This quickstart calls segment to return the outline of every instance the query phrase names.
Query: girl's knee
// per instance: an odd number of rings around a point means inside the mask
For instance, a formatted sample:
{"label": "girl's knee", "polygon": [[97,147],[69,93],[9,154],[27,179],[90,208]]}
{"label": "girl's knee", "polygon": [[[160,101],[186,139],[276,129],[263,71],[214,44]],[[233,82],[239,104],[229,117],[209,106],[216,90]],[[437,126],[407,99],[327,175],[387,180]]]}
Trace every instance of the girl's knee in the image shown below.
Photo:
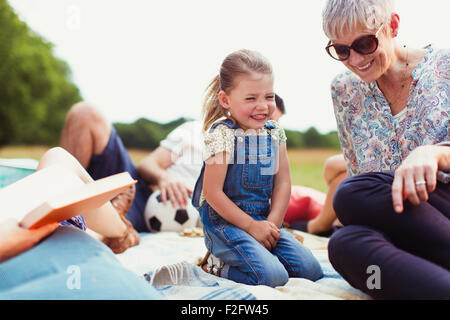
{"label": "girl's knee", "polygon": [[302,278],[313,281],[317,281],[323,277],[323,271],[318,260],[314,257],[312,253],[306,255],[302,254],[301,261],[296,262],[294,266],[290,265],[289,270],[289,276],[293,278]]}
{"label": "girl's knee", "polygon": [[268,259],[263,262],[263,264],[258,267],[253,269],[253,272],[250,272],[249,277],[249,284],[254,285],[265,285],[271,287],[275,287],[282,286],[288,282],[289,278],[289,274],[281,263],[274,256],[273,259]]}
{"label": "girl's knee", "polygon": [[323,277],[323,271],[318,261],[313,254],[310,249],[301,244],[289,233],[282,229],[280,240],[276,250],[277,250],[276,254],[279,260],[284,266],[288,273],[289,277],[296,278],[304,278],[313,281],[315,281]]}
{"label": "girl's knee", "polygon": [[319,263],[315,258],[314,260],[310,260],[307,265],[304,269],[301,274],[303,279],[304,278],[313,281],[317,281],[323,277],[323,271]]}
{"label": "girl's knee", "polygon": [[265,285],[271,287],[276,287],[285,285],[288,282],[289,278],[288,272],[281,266],[281,268],[273,269],[268,269],[260,274],[257,281],[256,281],[255,285]]}

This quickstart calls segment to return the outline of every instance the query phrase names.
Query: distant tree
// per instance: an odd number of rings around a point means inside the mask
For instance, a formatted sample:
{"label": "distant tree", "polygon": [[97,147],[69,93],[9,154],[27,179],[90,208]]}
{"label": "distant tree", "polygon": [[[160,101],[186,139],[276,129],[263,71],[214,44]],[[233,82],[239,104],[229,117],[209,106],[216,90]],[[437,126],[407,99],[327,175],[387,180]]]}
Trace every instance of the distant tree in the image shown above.
{"label": "distant tree", "polygon": [[298,131],[290,130],[285,130],[286,137],[287,139],[286,144],[287,142],[287,148],[297,149],[300,148],[304,148],[305,144],[304,138],[302,133]]}
{"label": "distant tree", "polygon": [[327,148],[340,149],[340,144],[337,131],[331,131],[324,136],[324,138],[326,141],[326,146]]}
{"label": "distant tree", "polygon": [[313,148],[316,147],[323,147],[324,143],[321,135],[317,130],[315,127],[311,127],[303,134],[304,139],[304,143],[305,147]]}
{"label": "distant tree", "polygon": [[311,127],[305,131],[303,135],[304,147],[309,148],[324,148],[339,149],[340,147],[338,136],[336,131],[332,131],[326,134],[319,133],[315,127]]}
{"label": "distant tree", "polygon": [[114,126],[118,134],[127,148],[133,148],[149,150],[153,150],[159,146],[159,142],[165,138],[171,131],[185,122],[189,120],[185,118],[180,118],[165,124],[161,124],[144,118],[141,118],[130,124],[126,123],[114,123]]}
{"label": "distant tree", "polygon": [[81,100],[79,89],[72,83],[70,70],[67,64],[53,55],[53,46],[33,31],[22,21],[18,17],[6,0],[0,0],[0,138],[0,145],[7,144],[57,144],[67,110],[74,103]]}

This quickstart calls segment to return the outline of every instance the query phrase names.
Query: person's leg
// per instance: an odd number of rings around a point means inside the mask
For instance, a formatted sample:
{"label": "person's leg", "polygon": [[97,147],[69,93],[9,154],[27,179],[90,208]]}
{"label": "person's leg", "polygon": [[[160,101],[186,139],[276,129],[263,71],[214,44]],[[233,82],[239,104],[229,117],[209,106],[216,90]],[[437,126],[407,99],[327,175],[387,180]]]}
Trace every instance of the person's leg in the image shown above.
{"label": "person's leg", "polygon": [[87,168],[93,155],[102,153],[108,143],[112,126],[96,108],[85,102],[79,102],[71,107],[66,117],[65,123],[62,132],[60,142],[60,146],[72,154],[80,163],[85,168]]}
{"label": "person's leg", "polygon": [[381,232],[387,236],[395,246],[410,253],[440,265],[445,268],[450,269],[450,215],[450,185],[438,183],[435,191],[429,195],[429,200],[413,207],[409,202],[405,202],[405,211],[401,214],[397,214],[393,208],[391,192],[393,179],[393,173],[369,173],[355,176],[344,180],[337,189],[334,199],[334,206],[337,216],[344,225],[361,225],[370,227]]}
{"label": "person's leg", "polygon": [[29,250],[0,264],[0,299],[152,299],[165,299],[157,290],[147,283],[145,279],[124,268],[107,247],[84,232],[72,227],[59,227],[54,233],[37,245]]}
{"label": "person's leg", "polygon": [[289,277],[304,278],[313,281],[315,281],[323,277],[323,273],[320,265],[309,249],[304,246],[290,233],[281,228],[280,233],[280,237],[275,248],[273,249],[272,253],[276,255],[285,268],[288,273]]}
{"label": "person's leg", "polygon": [[308,233],[317,234],[331,229],[333,225],[337,218],[332,204],[333,202],[333,197],[337,188],[342,181],[346,178],[348,173],[344,172],[339,174],[332,179],[328,185],[328,189],[326,195],[325,201],[321,211],[317,217],[309,221],[307,228]]}
{"label": "person's leg", "polygon": [[117,173],[127,171],[134,179],[138,180],[133,201],[131,207],[126,214],[126,219],[130,221],[138,232],[143,232],[148,231],[143,218],[143,214],[147,200],[150,195],[150,190],[146,184],[137,173],[136,168],[116,131],[97,109],[85,102],[81,102],[73,106],[68,113],[61,138],[61,146],[70,152],[81,164],[86,170],[92,178],[96,180]]}
{"label": "person's leg", "polygon": [[[126,231],[126,225],[123,223],[118,214],[110,202],[108,202],[99,208],[90,212],[83,214],[83,216],[89,228],[98,233],[106,237],[121,237]],[[62,148],[57,147],[49,150],[41,157],[37,169],[38,170],[54,165],[60,165],[77,174],[85,184],[93,181],[92,178],[81,165],[72,155]]]}
{"label": "person's leg", "polygon": [[349,225],[339,230],[332,235],[328,245],[329,259],[334,268],[352,285],[376,299],[450,299],[450,272],[442,267],[398,248],[385,235],[369,227],[354,225]]}
{"label": "person's leg", "polygon": [[328,187],[324,203],[320,212],[316,217],[306,222],[301,222],[293,225],[293,227],[312,234],[327,234],[333,227],[333,225],[340,225],[332,205],[334,195],[336,190],[339,185],[347,176],[345,160],[342,154],[329,157],[324,164],[324,168],[323,177]]}

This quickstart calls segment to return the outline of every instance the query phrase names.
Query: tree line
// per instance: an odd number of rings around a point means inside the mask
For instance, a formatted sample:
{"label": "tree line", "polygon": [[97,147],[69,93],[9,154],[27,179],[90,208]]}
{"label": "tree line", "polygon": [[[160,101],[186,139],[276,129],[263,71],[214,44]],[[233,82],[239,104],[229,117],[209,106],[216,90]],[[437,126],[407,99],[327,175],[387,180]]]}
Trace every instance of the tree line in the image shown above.
{"label": "tree line", "polygon": [[53,55],[53,45],[32,30],[20,19],[6,0],[0,0],[0,145],[11,144],[57,144],[68,108],[74,103],[82,99],[78,88],[72,81],[71,71],[67,63]]}
{"label": "tree line", "polygon": [[[6,0],[0,0],[0,145],[57,145],[67,112],[71,105],[82,100],[81,92],[73,82],[70,68],[66,62],[56,57],[53,51],[53,45],[31,29],[21,20]],[[118,123],[114,124],[126,147],[150,150],[155,149],[168,133],[189,119],[181,118],[165,124],[142,118],[132,123]],[[286,130],[288,148],[309,148],[313,147],[328,148],[340,148],[336,132],[331,132],[325,135],[321,134],[313,127],[304,132]]]}
{"label": "tree line", "polygon": [[[167,136],[170,131],[189,120],[185,118],[180,118],[166,124],[162,124],[143,118],[141,118],[132,123],[113,123],[116,130],[126,147],[139,149],[152,150],[159,146],[159,142]],[[287,138],[287,148],[325,148],[340,149],[338,137],[336,131],[332,131],[326,134],[321,134],[316,128],[312,127],[303,132],[292,130],[285,130]]]}

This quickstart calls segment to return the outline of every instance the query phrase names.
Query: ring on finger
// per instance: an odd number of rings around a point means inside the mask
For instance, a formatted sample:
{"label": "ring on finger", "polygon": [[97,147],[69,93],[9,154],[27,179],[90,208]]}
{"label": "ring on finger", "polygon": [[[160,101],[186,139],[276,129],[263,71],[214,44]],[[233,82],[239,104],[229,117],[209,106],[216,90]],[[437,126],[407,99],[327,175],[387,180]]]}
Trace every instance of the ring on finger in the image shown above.
{"label": "ring on finger", "polygon": [[426,181],[424,180],[418,180],[420,181],[416,181],[415,184],[418,185],[426,184]]}

